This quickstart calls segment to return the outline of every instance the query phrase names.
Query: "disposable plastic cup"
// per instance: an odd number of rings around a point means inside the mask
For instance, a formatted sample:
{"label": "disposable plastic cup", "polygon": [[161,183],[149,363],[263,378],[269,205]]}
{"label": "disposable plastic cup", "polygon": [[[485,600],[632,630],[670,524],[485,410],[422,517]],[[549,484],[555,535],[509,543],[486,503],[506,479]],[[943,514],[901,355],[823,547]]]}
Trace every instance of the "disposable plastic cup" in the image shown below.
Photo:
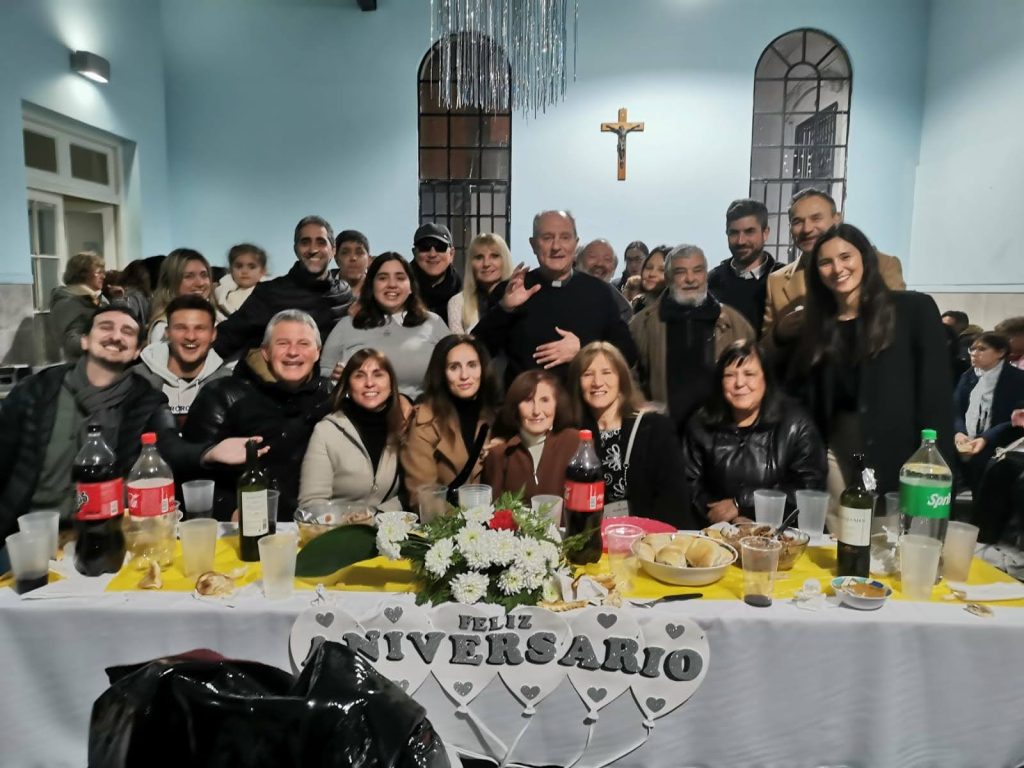
{"label": "disposable plastic cup", "polygon": [[460,508],[464,510],[468,510],[480,507],[490,507],[492,500],[492,486],[481,484],[462,485],[457,492],[458,503]]}
{"label": "disposable plastic cup", "polygon": [[155,561],[163,568],[172,565],[177,537],[176,527],[181,518],[181,513],[178,509],[176,502],[172,502],[168,512],[151,516],[141,516],[125,515],[122,524],[126,547],[135,568],[143,570],[149,567],[150,562]]}
{"label": "disposable plastic cup", "polygon": [[7,536],[6,546],[15,580],[15,591],[22,594],[45,585],[48,581],[50,553],[50,539],[47,531],[23,531]]}
{"label": "disposable plastic cup", "polygon": [[420,486],[417,490],[417,495],[419,511],[419,519],[421,523],[428,523],[447,512],[447,499],[448,487],[444,485],[434,484]]}
{"label": "disposable plastic cup", "polygon": [[949,581],[963,582],[967,580],[974,554],[979,531],[978,527],[964,522],[950,521],[947,525],[947,530],[942,552],[943,576]]}
{"label": "disposable plastic cup", "polygon": [[[280,491],[276,490],[267,490],[268,514],[268,521],[275,521],[270,524],[273,526],[277,519],[277,514],[280,497]],[[272,526],[270,530],[275,530]]]}
{"label": "disposable plastic cup", "polygon": [[206,479],[188,481],[181,484],[185,512],[189,518],[207,518],[212,516],[214,503],[214,481]]}
{"label": "disposable plastic cup", "polygon": [[183,522],[179,525],[178,529],[182,550],[182,569],[187,577],[196,577],[213,569],[219,522],[210,518],[195,518]]}
{"label": "disposable plastic cup", "polygon": [[18,520],[19,530],[26,532],[43,532],[50,538],[50,557],[54,558],[57,552],[59,532],[59,520],[60,514],[58,510],[38,510],[19,516]]}
{"label": "disposable plastic cup", "polygon": [[292,594],[294,583],[297,551],[297,537],[290,533],[269,534],[259,539],[258,544],[262,573],[263,590],[266,598],[271,599],[285,598]]}
{"label": "disposable plastic cup", "polygon": [[780,491],[765,489],[754,490],[755,521],[759,524],[763,524],[778,528],[782,523],[785,511],[786,494]]}
{"label": "disposable plastic cup", "polygon": [[534,512],[546,511],[553,524],[557,527],[562,525],[563,500],[562,496],[554,495],[539,494],[531,498],[531,507]]}
{"label": "disposable plastic cup", "polygon": [[830,500],[830,496],[827,492],[814,490],[797,490],[795,496],[798,509],[798,527],[809,534],[813,538],[823,536],[825,522]]}
{"label": "disposable plastic cup", "polygon": [[741,539],[740,544],[742,555],[743,583],[743,600],[749,605],[757,607],[766,607],[772,604],[774,586],[782,543],[776,539],[767,537],[753,536]]}
{"label": "disposable plastic cup", "polygon": [[901,537],[899,546],[900,554],[901,590],[906,597],[917,600],[929,600],[938,574],[939,559],[942,551],[942,542],[927,536],[907,534]]}
{"label": "disposable plastic cup", "polygon": [[603,531],[604,542],[607,548],[609,569],[617,587],[621,593],[628,592],[632,587],[632,581],[637,567],[635,555],[633,555],[633,545],[643,537],[644,531],[640,527],[629,524],[610,524]]}

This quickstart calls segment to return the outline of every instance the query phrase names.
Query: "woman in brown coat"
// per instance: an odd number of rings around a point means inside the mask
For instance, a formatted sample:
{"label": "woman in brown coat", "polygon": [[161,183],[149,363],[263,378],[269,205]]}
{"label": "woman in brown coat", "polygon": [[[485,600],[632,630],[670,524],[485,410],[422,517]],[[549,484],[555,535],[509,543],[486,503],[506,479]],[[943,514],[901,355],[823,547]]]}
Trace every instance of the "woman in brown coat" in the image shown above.
{"label": "woman in brown coat", "polygon": [[491,448],[484,462],[483,481],[491,486],[495,497],[506,491],[523,491],[523,498],[527,501],[535,495],[544,494],[563,495],[566,468],[578,446],[578,434],[571,422],[571,406],[559,379],[549,371],[537,369],[523,372],[515,378],[508,389],[497,427],[499,434],[510,436],[505,443]]}
{"label": "woman in brown coat", "polygon": [[484,447],[489,439],[499,400],[496,382],[490,372],[490,359],[483,344],[469,335],[452,335],[443,339],[435,346],[426,371],[423,394],[415,409],[401,454],[409,508],[416,509],[419,487],[430,484],[446,485],[452,493],[463,484],[479,482],[483,464]]}

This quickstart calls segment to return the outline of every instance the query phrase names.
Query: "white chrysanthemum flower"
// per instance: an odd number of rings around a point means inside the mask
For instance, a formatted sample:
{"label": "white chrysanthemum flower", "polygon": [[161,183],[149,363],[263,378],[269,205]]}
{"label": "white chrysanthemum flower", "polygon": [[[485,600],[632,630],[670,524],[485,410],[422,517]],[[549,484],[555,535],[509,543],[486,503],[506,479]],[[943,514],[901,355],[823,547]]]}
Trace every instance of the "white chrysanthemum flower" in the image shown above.
{"label": "white chrysanthemum flower", "polygon": [[488,576],[472,571],[459,574],[452,579],[451,584],[452,595],[457,602],[465,604],[475,603],[485,596],[489,585]]}
{"label": "white chrysanthemum flower", "polygon": [[515,561],[520,551],[519,541],[514,531],[506,530],[489,531],[486,537],[488,544],[488,553],[493,564],[504,566]]}
{"label": "white chrysanthemum flower", "polygon": [[383,534],[384,537],[392,541],[400,541],[406,539],[411,529],[410,517],[405,511],[390,511],[381,513],[377,518],[377,523],[378,535]]}
{"label": "white chrysanthemum flower", "polygon": [[484,506],[480,505],[462,511],[462,515],[468,524],[486,525],[491,519],[493,515],[493,508],[489,506]]}
{"label": "white chrysanthemum flower", "polygon": [[562,535],[557,526],[552,523],[548,528],[545,534],[546,538],[554,542],[558,542],[562,541]]}
{"label": "white chrysanthemum flower", "polygon": [[503,594],[510,595],[514,594],[520,591],[524,588],[524,579],[522,571],[514,567],[504,571],[500,576],[497,583],[498,588]]}
{"label": "white chrysanthemum flower", "polygon": [[557,577],[553,575],[544,580],[542,586],[542,600],[550,602],[558,601],[562,599],[562,595],[560,585]]}
{"label": "white chrysanthemum flower", "polygon": [[377,548],[379,553],[391,560],[398,560],[402,558],[400,547],[400,542],[387,537],[383,531],[378,530],[376,541]]}
{"label": "white chrysanthemum flower", "polygon": [[558,565],[560,558],[559,548],[551,542],[547,541],[540,541],[540,550],[548,567],[552,569]]}
{"label": "white chrysanthemum flower", "polygon": [[540,541],[530,538],[519,539],[520,545],[520,551],[517,560],[517,564],[526,569],[546,573],[547,569],[547,564],[546,553],[542,546]]}
{"label": "white chrysanthemum flower", "polygon": [[439,578],[443,576],[451,565],[452,558],[455,548],[455,542],[450,538],[445,538],[437,541],[427,552],[424,559],[424,566],[427,572],[434,576]]}

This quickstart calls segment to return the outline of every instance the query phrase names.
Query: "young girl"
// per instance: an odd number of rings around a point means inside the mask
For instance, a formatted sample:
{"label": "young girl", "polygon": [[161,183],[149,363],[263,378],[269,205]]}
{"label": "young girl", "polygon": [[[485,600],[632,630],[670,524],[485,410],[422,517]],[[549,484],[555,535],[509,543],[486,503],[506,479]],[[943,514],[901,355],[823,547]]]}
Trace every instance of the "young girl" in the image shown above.
{"label": "young girl", "polygon": [[243,243],[232,246],[228,254],[230,273],[223,276],[216,286],[214,294],[217,301],[228,315],[237,311],[252,292],[256,285],[266,275],[267,263],[267,255],[263,249],[253,244]]}

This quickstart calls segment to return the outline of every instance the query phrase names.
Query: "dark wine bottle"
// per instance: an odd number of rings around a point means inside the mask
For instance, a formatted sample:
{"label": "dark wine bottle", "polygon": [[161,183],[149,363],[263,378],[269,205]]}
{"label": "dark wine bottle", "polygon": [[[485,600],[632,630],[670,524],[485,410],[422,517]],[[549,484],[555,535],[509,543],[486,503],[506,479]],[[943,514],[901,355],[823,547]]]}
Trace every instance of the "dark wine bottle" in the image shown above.
{"label": "dark wine bottle", "polygon": [[837,548],[837,575],[867,577],[870,570],[870,538],[875,486],[873,470],[865,468],[864,458],[863,454],[853,454],[853,459],[856,470],[853,481],[843,492],[840,498],[838,515]]}
{"label": "dark wine bottle", "polygon": [[258,459],[257,443],[251,440],[246,443],[246,468],[239,478],[237,488],[237,503],[239,512],[240,560],[251,562],[259,560],[258,540],[270,532],[270,525],[268,505],[268,491],[270,484],[268,476],[261,466]]}

